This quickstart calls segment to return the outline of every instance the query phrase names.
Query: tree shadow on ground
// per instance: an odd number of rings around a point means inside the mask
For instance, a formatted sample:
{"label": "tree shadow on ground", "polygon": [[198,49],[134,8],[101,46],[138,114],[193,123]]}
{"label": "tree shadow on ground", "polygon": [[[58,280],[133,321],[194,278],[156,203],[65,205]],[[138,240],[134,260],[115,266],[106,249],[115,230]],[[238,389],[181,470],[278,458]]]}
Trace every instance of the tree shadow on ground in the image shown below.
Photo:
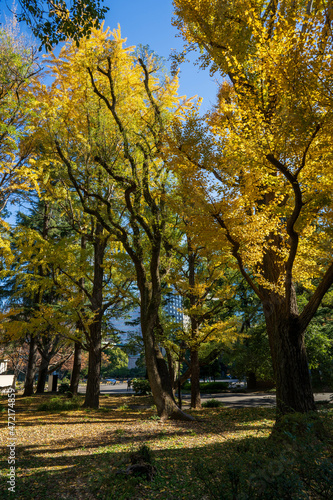
{"label": "tree shadow on ground", "polygon": [[[42,455],[39,450],[27,449],[18,459],[15,500],[101,499],[105,500],[174,499],[200,499],[239,500],[244,498],[277,500],[291,498],[332,498],[333,489],[333,467],[329,468],[316,444],[305,443],[299,450],[292,446],[275,447],[266,437],[236,439],[232,441],[206,444],[202,441],[202,446],[181,447],[181,435],[176,448],[172,447],[161,449],[151,446],[153,461],[158,473],[151,482],[123,474],[129,462],[130,447],[117,450],[106,446],[97,447],[98,443],[93,444],[79,455],[73,456],[60,455],[67,449],[60,446],[46,451],[47,456]],[[313,458],[314,446],[316,446],[317,468],[313,466],[314,462]],[[5,498],[3,484],[0,489],[1,498]],[[304,494],[306,486],[311,497]],[[53,452],[58,452],[58,456],[49,456]],[[5,467],[5,463],[1,462],[1,467]]]}
{"label": "tree shadow on ground", "polygon": [[[231,409],[227,408],[205,409],[193,413],[197,418],[196,422],[158,421],[154,409],[140,413],[129,410],[112,410],[108,409],[100,411],[80,411],[59,414],[22,412],[19,416],[17,450],[15,500],[99,499],[104,500],[197,499],[202,500],[219,499],[232,500],[264,498],[273,499],[301,498],[302,488],[310,488],[312,498],[332,498],[333,492],[324,483],[333,484],[333,474],[327,462],[320,458],[320,442],[306,443],[300,452],[292,445],[276,445],[268,439],[274,420],[275,410],[266,408]],[[130,477],[123,473],[129,463],[130,451],[146,443],[151,449],[157,474],[151,483],[141,479]],[[5,448],[1,465],[3,478],[8,474],[7,452]],[[7,486],[4,480],[0,487],[0,498],[7,498]],[[311,490],[315,477],[322,495]],[[306,472],[307,483],[304,487],[302,476]]]}

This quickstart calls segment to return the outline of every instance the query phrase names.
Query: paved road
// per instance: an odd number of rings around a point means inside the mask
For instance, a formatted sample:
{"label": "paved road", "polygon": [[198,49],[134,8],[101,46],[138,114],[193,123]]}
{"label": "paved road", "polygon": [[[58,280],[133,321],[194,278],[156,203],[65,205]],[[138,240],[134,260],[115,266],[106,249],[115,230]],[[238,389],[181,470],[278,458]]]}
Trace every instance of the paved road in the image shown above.
{"label": "paved road", "polygon": [[[202,399],[215,399],[223,402],[225,406],[229,407],[238,408],[250,407],[269,406],[275,406],[276,402],[276,398],[274,394],[268,393],[257,393],[235,394],[230,393],[226,394],[215,394],[207,395],[209,394],[202,395]],[[333,395],[329,393],[319,393],[314,395],[316,401],[329,400]],[[190,399],[190,396],[186,395],[183,399]]]}
{"label": "paved road", "polygon": [[[101,384],[100,387],[100,393],[103,394],[111,394],[113,393],[118,394],[122,393],[127,394],[134,394],[134,391],[131,389],[127,390],[127,383],[118,383],[114,385],[108,384]],[[84,394],[86,391],[86,384],[80,384],[79,387],[78,392]]]}
{"label": "paved road", "polygon": [[[221,401],[228,407],[240,408],[245,407],[274,406],[275,404],[275,395],[270,393],[234,393],[202,394],[202,399],[215,399]],[[117,383],[116,385],[104,384],[100,385],[101,394],[122,394],[120,393],[128,394],[132,394],[134,393],[132,389],[127,391],[127,383]],[[333,393],[319,393],[315,394],[315,401],[328,400],[333,397]],[[79,389],[79,393],[85,393],[86,386],[80,384]],[[185,403],[190,399],[189,393],[182,396]]]}

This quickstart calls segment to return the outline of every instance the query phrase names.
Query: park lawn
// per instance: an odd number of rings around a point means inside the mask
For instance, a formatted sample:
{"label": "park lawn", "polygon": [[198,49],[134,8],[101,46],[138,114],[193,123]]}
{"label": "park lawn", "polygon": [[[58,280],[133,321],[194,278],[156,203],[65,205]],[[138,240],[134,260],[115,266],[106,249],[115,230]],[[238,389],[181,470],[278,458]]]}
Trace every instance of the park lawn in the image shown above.
{"label": "park lawn", "polygon": [[[322,442],[308,432],[301,443],[290,431],[282,445],[269,439],[276,414],[274,408],[207,408],[191,413],[197,417],[195,422],[159,421],[151,398],[129,395],[101,396],[101,410],[75,409],[60,410],[71,401],[62,396],[46,395],[28,398],[16,397],[16,480],[15,495],[7,492],[8,456],[7,445],[10,439],[6,425],[0,430],[1,458],[1,475],[0,498],[44,500],[69,499],[137,500],[156,499],[211,499],[277,498],[333,498],[332,444],[329,438]],[[130,454],[144,444],[150,448],[156,475],[152,481],[123,474],[130,463]],[[321,414],[330,433],[333,427],[333,405],[321,405]],[[1,420],[7,422],[6,397],[2,396]],[[44,408],[59,408],[39,410],[44,403]]]}

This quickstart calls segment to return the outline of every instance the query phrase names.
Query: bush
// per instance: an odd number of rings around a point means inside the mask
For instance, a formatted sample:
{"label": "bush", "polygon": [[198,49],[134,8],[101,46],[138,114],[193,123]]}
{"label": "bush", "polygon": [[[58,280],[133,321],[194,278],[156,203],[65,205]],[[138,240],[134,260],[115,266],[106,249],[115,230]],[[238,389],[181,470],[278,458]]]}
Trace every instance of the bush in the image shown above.
{"label": "bush", "polygon": [[278,441],[284,440],[293,443],[296,438],[306,439],[304,438],[320,439],[324,439],[327,437],[325,428],[322,421],[316,412],[300,413],[297,412],[281,416],[276,422],[273,430],[272,437]]}
{"label": "bush", "polygon": [[66,399],[62,397],[55,397],[44,403],[43,403],[37,407],[37,411],[65,411],[74,410],[80,408],[82,401],[77,395],[71,399]]}
{"label": "bush", "polygon": [[147,444],[143,444],[136,450],[132,450],[130,456],[130,460],[132,464],[139,463],[147,463],[152,464],[153,460],[151,448]]}
{"label": "bush", "polygon": [[132,379],[131,384],[136,395],[151,395],[151,388],[148,380],[144,379],[141,379],[136,378]]}
{"label": "bush", "polygon": [[65,393],[70,392],[70,385],[67,383],[61,383],[58,389],[58,391],[60,394],[64,394]]}
{"label": "bush", "polygon": [[[226,382],[201,382],[200,385],[200,392],[203,393],[215,393],[224,392],[228,390],[229,384]],[[191,383],[186,382],[183,386],[184,390],[191,390]]]}
{"label": "bush", "polygon": [[316,438],[317,432],[309,425],[305,425],[304,421],[299,422],[298,414],[293,419],[295,435],[288,432],[291,441],[281,440],[277,443],[275,439],[268,439],[248,438],[238,443],[235,449],[231,448],[228,457],[228,463],[224,465],[217,463],[213,464],[201,459],[197,460],[194,464],[195,476],[202,482],[202,491],[209,494],[209,498],[226,500],[241,499],[279,500],[284,499],[308,500],[333,498],[333,466],[330,454],[330,450],[326,443]]}
{"label": "bush", "polygon": [[144,443],[138,450],[131,453],[130,456],[131,465],[126,469],[125,474],[132,476],[140,477],[147,480],[152,481],[157,472],[156,468],[152,464],[152,456],[150,448]]}
{"label": "bush", "polygon": [[222,402],[215,399],[210,399],[212,400],[207,400],[206,402],[202,403],[202,407],[211,408],[219,407],[223,406],[223,404]]}

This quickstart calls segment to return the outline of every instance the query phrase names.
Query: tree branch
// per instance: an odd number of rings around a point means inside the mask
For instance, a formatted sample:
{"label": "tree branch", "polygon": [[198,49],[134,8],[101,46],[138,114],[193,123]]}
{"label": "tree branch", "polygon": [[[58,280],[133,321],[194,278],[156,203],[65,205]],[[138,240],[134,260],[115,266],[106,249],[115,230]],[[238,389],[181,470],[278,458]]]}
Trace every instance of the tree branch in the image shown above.
{"label": "tree branch", "polygon": [[317,310],[324,296],[329,289],[333,283],[333,262],[332,262],[326,272],[318,286],[312,296],[303,310],[299,317],[299,321],[302,331],[306,329]]}
{"label": "tree branch", "polygon": [[225,231],[226,232],[226,236],[228,240],[232,247],[232,255],[236,258],[241,273],[247,282],[256,294],[261,300],[264,300],[264,297],[260,291],[251,278],[245,270],[242,259],[239,253],[240,244],[232,237],[224,221],[219,214],[211,214],[214,218]]}
{"label": "tree branch", "polygon": [[298,219],[304,204],[302,197],[302,193],[296,175],[292,174],[287,168],[287,167],[278,160],[271,153],[265,156],[269,162],[273,165],[282,173],[292,186],[294,192],[295,198],[294,208],[290,216],[287,221],[286,229],[290,239],[290,246],[289,255],[286,264],[285,288],[286,292],[286,306],[289,311],[290,307],[292,282],[292,271],[298,247],[299,239],[298,233],[294,227]]}

